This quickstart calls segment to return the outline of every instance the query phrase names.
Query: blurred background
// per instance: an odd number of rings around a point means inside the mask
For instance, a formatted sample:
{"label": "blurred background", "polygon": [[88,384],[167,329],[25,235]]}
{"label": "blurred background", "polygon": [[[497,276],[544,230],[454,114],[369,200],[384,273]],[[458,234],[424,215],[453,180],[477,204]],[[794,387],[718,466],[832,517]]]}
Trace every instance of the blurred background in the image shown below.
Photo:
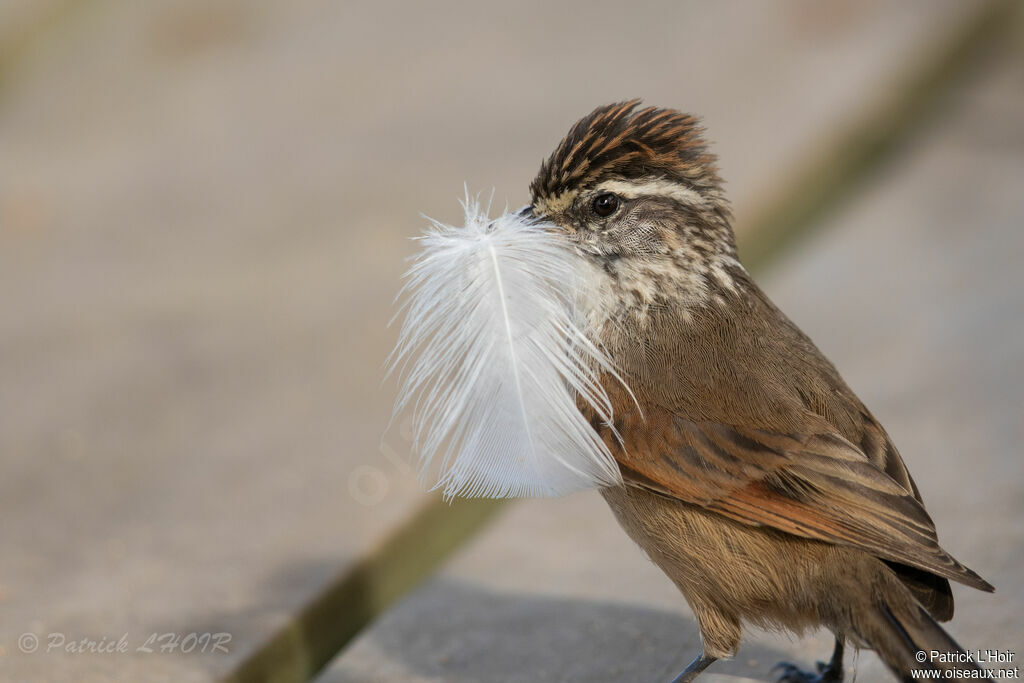
{"label": "blurred background", "polygon": [[[526,203],[528,182],[571,124],[599,104],[635,97],[702,116],[733,200],[741,253],[782,308],[816,340],[892,434],[922,489],[946,548],[998,586],[996,597],[957,588],[958,615],[950,631],[970,648],[1014,649],[1024,643],[1024,524],[1020,446],[1024,431],[1024,237],[1024,25],[1018,3],[982,0],[717,2],[418,3],[239,0],[0,0],[0,681],[159,681],[257,680],[394,681],[669,680],[698,650],[696,630],[681,597],[619,529],[594,492],[555,501],[441,506],[414,481],[401,424],[382,439],[395,391],[381,369],[395,338],[392,301],[424,215],[457,222],[463,186],[495,194],[496,207]],[[796,640],[754,632],[736,660],[712,668],[707,680],[765,680],[776,660],[793,656],[806,665],[830,652],[827,634]],[[861,681],[884,676],[872,654],[855,660]],[[126,651],[95,651],[124,639]]]}

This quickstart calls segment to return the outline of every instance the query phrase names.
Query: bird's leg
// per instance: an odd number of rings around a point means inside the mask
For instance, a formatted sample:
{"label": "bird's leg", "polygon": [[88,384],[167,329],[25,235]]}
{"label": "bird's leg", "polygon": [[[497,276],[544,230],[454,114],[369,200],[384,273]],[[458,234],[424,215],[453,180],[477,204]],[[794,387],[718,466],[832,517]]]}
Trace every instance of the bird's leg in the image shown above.
{"label": "bird's leg", "polygon": [[708,656],[702,651],[671,683],[690,683],[711,664],[717,660],[717,657]]}
{"label": "bird's leg", "polygon": [[832,656],[829,662],[823,666],[821,662],[818,663],[819,673],[822,677],[829,677],[825,680],[836,681],[842,681],[843,677],[843,668],[844,646],[843,639],[837,635]]}
{"label": "bird's leg", "polygon": [[817,667],[818,672],[816,675],[803,671],[791,663],[781,662],[772,670],[781,670],[781,674],[776,683],[838,683],[842,681],[844,676],[842,663],[844,652],[843,639],[837,635],[832,656],[828,663],[818,662]]}

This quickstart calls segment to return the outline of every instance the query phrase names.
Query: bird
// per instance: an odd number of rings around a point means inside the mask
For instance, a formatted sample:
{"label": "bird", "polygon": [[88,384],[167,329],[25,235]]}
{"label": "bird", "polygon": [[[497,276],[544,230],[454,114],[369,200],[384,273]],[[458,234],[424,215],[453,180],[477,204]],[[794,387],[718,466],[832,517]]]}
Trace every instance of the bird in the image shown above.
{"label": "bird", "polygon": [[920,662],[920,652],[964,653],[939,624],[954,615],[950,580],[988,592],[995,588],[940,547],[920,492],[889,435],[806,334],[779,310],[746,271],[737,254],[730,205],[700,120],[677,110],[646,106],[637,99],[600,106],[574,124],[534,177],[524,214],[557,226],[589,269],[581,309],[594,338],[614,365],[615,373],[601,372],[613,411],[610,420],[581,400],[578,407],[615,457],[623,482],[600,490],[622,528],[677,587],[694,612],[703,648],[674,682],[689,683],[716,660],[735,656],[746,624],[795,632],[824,627],[836,636],[832,658],[812,672],[780,663],[779,682],[842,681],[845,646],[873,649],[899,680],[912,680],[917,669],[978,669],[961,655]]}

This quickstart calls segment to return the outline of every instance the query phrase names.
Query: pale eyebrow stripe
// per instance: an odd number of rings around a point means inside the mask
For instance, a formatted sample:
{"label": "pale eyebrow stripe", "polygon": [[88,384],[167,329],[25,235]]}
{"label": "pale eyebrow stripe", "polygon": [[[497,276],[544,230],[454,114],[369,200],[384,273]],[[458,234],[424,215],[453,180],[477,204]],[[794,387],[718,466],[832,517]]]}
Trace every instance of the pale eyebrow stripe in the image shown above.
{"label": "pale eyebrow stripe", "polygon": [[631,199],[643,196],[666,196],[686,205],[706,206],[706,200],[700,193],[682,185],[661,178],[641,181],[623,180],[612,180],[603,182],[594,188],[598,192],[612,192],[624,198]]}

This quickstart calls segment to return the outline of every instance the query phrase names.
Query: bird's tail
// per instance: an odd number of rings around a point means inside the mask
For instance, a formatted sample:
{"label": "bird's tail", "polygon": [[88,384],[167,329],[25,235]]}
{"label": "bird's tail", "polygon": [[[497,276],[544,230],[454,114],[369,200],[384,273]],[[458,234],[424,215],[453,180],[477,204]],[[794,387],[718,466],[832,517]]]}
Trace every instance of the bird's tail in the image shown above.
{"label": "bird's tail", "polygon": [[861,624],[858,635],[872,647],[901,681],[910,682],[933,680],[962,679],[992,681],[983,669],[916,601],[909,605],[900,601],[894,601],[900,607],[892,607],[886,602],[879,603],[878,609],[866,623]]}

